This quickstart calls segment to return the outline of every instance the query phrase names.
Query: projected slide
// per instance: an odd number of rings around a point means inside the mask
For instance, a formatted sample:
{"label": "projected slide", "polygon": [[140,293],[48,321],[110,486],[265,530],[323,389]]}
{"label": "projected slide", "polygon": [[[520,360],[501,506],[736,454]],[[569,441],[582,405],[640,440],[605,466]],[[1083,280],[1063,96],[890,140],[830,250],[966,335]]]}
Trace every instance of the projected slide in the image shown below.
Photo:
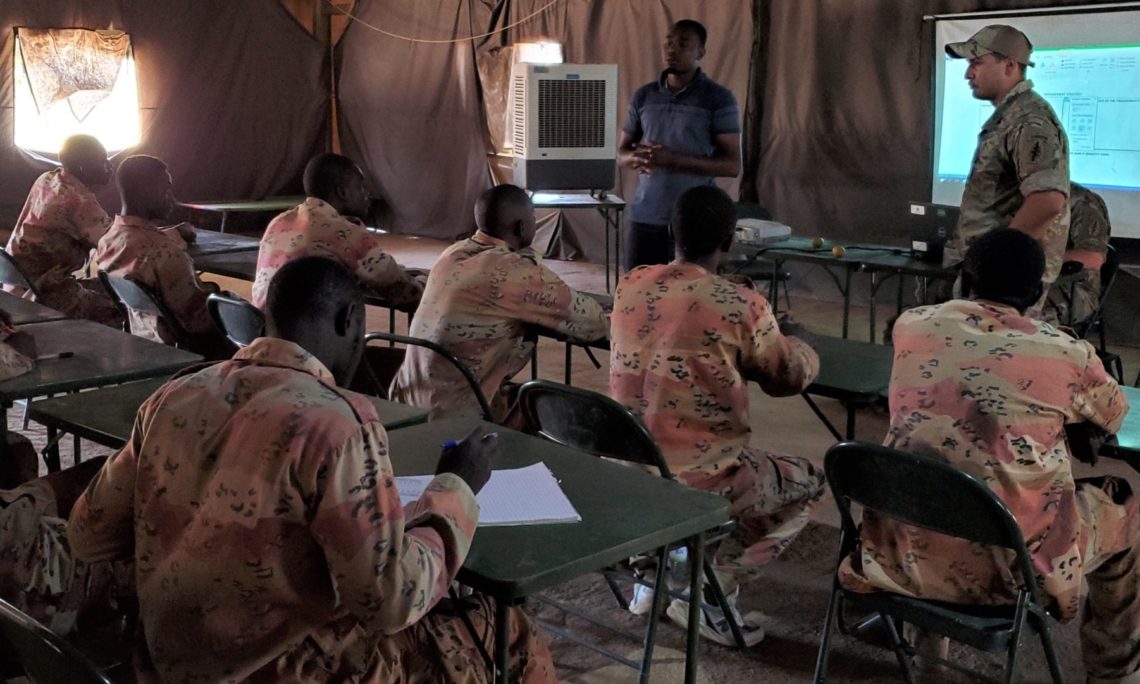
{"label": "projected slide", "polygon": [[[1035,50],[1033,56],[1036,66],[1029,70],[1036,91],[1050,103],[1068,134],[1070,146],[1070,172],[1073,179],[1087,185],[1105,189],[1140,190],[1140,45]],[[945,77],[935,182],[963,181],[968,175],[979,131],[994,109],[990,103],[974,99],[964,78],[968,60],[946,59]]]}

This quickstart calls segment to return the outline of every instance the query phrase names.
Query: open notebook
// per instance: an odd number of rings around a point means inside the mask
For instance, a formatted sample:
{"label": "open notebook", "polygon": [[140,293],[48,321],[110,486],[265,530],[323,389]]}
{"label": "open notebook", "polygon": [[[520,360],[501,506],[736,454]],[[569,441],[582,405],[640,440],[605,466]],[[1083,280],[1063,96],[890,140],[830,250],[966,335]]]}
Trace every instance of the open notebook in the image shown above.
{"label": "open notebook", "polygon": [[[581,518],[546,465],[540,462],[524,468],[493,471],[490,479],[476,497],[480,507],[479,526],[496,526],[580,522]],[[397,476],[396,481],[402,504],[406,505],[419,498],[434,476]]]}

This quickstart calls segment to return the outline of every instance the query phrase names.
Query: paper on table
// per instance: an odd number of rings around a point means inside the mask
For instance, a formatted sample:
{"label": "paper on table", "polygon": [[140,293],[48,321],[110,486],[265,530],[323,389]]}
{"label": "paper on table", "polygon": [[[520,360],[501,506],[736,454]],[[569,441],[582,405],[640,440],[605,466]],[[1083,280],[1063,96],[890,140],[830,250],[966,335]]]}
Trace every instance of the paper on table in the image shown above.
{"label": "paper on table", "polygon": [[[581,518],[563,491],[547,466],[540,462],[524,468],[493,471],[490,479],[476,497],[480,507],[479,526],[495,526],[579,522]],[[406,505],[419,498],[434,476],[406,476],[395,478],[402,505]]]}

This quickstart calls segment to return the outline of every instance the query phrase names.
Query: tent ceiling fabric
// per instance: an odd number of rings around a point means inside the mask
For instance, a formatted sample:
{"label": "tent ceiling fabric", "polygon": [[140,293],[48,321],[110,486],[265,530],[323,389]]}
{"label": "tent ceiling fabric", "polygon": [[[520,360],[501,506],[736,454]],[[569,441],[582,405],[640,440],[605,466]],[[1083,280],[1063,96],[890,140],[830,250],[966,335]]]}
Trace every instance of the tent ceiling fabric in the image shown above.
{"label": "tent ceiling fabric", "polygon": [[[561,39],[567,61],[619,64],[619,126],[633,89],[658,75],[660,41],[671,21],[690,16],[707,24],[710,40],[704,69],[749,105],[752,137],[745,190],[800,234],[824,234],[850,240],[899,242],[904,234],[903,201],[929,196],[930,36],[923,14],[1081,4],[1083,0],[859,0],[559,0],[548,10],[505,33],[480,41],[439,45],[403,42],[352,22],[338,45],[340,120],[347,153],[359,161],[389,205],[383,224],[401,232],[449,238],[470,230],[473,200],[491,182],[476,51],[539,35]],[[10,226],[34,177],[47,167],[12,148],[12,36],[14,27],[122,29],[130,33],[138,64],[144,142],[137,151],[167,158],[174,172],[177,192],[187,198],[255,197],[297,190],[304,162],[327,144],[329,120],[327,48],[303,26],[321,0],[172,0],[84,2],[5,0],[0,6],[0,218]],[[395,33],[437,39],[464,37],[512,24],[544,6],[549,0],[358,0],[352,11],[364,20]],[[567,213],[563,232],[597,260],[602,250],[600,221],[588,212]],[[630,200],[637,184],[634,174],[622,171],[615,191]],[[754,27],[758,27],[759,57],[751,74]]]}
{"label": "tent ceiling fabric", "polygon": [[[173,0],[45,3],[40,0],[4,0],[0,7],[0,213],[9,229],[34,178],[49,166],[26,157],[13,144],[13,103],[12,80],[13,31],[14,27],[123,29],[129,33],[137,59],[143,143],[132,152],[158,155],[171,165],[177,195],[189,199],[259,197],[299,189],[300,172],[306,160],[324,146],[328,130],[326,52],[275,0],[196,0],[192,3]],[[100,193],[109,209],[118,209],[112,192]]]}

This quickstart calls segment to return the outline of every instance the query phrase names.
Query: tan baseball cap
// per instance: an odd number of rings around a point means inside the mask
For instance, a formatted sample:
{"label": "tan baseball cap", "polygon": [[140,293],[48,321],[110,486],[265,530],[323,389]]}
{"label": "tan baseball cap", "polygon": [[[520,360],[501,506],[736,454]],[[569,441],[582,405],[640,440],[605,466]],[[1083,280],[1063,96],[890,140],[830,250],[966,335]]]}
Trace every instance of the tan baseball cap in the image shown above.
{"label": "tan baseball cap", "polygon": [[1029,60],[1032,50],[1032,44],[1020,30],[1008,25],[991,25],[983,28],[966,41],[947,44],[945,48],[947,54],[952,57],[969,59],[993,53],[1010,58],[1023,65],[1034,66],[1033,62]]}

